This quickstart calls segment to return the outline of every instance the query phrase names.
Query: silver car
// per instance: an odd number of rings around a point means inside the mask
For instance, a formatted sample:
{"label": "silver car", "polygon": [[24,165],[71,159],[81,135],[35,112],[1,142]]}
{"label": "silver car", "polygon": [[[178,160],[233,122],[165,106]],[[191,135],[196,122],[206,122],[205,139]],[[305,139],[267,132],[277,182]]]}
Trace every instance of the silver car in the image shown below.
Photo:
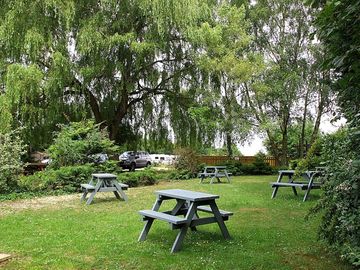
{"label": "silver car", "polygon": [[134,171],[136,167],[137,168],[141,168],[146,167],[151,165],[151,158],[148,152],[142,151],[129,151],[122,153],[119,157],[119,161],[120,161],[119,165],[124,169],[129,169],[129,171]]}

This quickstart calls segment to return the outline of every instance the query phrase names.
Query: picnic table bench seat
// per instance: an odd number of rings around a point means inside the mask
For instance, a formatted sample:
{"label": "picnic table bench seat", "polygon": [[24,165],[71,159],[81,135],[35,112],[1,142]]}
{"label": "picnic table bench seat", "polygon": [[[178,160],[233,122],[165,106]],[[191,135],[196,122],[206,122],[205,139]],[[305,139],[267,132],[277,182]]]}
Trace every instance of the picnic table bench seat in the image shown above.
{"label": "picnic table bench seat", "polygon": [[170,223],[177,225],[186,223],[187,220],[185,218],[181,218],[177,216],[172,215],[165,213],[152,210],[142,210],[138,213],[143,216],[144,216],[144,220],[153,219],[157,219],[169,222]]}
{"label": "picnic table bench seat", "polygon": [[81,184],[81,187],[87,190],[93,190],[96,188],[92,185],[88,184]]}
{"label": "picnic table bench seat", "polygon": [[[298,187],[302,189],[300,190],[307,190],[309,187],[309,183],[301,182],[272,182],[270,183],[274,189],[274,187]],[[311,189],[320,189],[322,184],[320,183],[312,183]]]}
{"label": "picnic table bench seat", "polygon": [[[198,206],[197,209],[199,211],[210,213],[212,213],[212,211],[211,207],[203,206]],[[232,212],[226,211],[219,209],[219,211],[222,217],[226,217],[234,215],[233,214]]]}

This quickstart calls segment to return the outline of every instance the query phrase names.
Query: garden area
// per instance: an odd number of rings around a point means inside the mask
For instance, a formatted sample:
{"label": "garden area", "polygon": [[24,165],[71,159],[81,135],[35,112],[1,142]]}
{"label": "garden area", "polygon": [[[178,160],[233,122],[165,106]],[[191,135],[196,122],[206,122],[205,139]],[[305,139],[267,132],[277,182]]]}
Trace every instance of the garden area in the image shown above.
{"label": "garden area", "polygon": [[[274,201],[270,199],[272,190],[269,184],[277,176],[234,176],[231,183],[215,184],[199,184],[199,179],[163,181],[154,186],[131,188],[127,191],[129,202],[118,201],[112,195],[105,193],[95,197],[94,202],[89,206],[80,203],[80,194],[68,195],[63,196],[1,203],[0,208],[1,213],[0,250],[13,254],[14,258],[4,265],[6,269],[221,269],[337,269],[352,269],[326,250],[324,243],[318,242],[317,233],[319,222],[319,217],[304,218],[320,197],[320,191],[314,191],[309,202],[302,203],[300,197],[295,197],[290,190],[282,190]],[[176,236],[176,231],[172,231],[167,223],[156,221],[146,241],[142,242],[137,241],[143,225],[138,210],[150,208],[155,200],[154,190],[181,189],[194,190],[219,195],[218,206],[235,214],[226,222],[232,240],[224,240],[216,224],[199,227],[197,232],[188,232],[181,251],[175,254],[170,254],[170,248]]]}
{"label": "garden area", "polygon": [[9,269],[290,269],[356,269],[360,267],[360,20],[360,0],[335,1],[263,0],[250,1],[162,0],[116,1],[0,0],[0,268]]}

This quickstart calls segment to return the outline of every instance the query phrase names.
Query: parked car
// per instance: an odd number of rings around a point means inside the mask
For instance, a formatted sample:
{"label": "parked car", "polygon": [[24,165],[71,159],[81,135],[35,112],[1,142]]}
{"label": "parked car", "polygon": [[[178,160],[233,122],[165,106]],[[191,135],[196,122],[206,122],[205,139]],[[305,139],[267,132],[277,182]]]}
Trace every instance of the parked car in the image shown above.
{"label": "parked car", "polygon": [[124,169],[129,169],[129,171],[134,171],[136,167],[137,168],[141,168],[146,167],[151,165],[151,158],[149,154],[149,153],[142,151],[137,151],[139,152],[133,151],[128,151],[123,153],[119,156],[119,161],[120,161],[119,165]]}

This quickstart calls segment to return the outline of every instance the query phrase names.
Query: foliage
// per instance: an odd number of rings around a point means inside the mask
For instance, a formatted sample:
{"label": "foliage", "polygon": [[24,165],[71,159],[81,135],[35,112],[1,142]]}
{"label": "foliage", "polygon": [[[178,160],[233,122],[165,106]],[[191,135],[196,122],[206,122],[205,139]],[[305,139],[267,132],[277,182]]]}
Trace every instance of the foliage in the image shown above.
{"label": "foliage", "polygon": [[130,187],[145,186],[157,184],[156,183],[158,179],[158,176],[154,170],[148,169],[139,171],[122,173],[123,174],[118,175],[118,180],[123,183],[128,184]]}
{"label": "foliage", "polygon": [[203,130],[208,131],[210,141],[215,134],[221,135],[225,143],[228,156],[233,156],[232,147],[235,142],[243,142],[247,136],[251,128],[251,117],[249,117],[249,111],[245,105],[243,97],[239,92],[239,87],[241,83],[248,81],[252,78],[254,74],[258,73],[262,62],[261,58],[257,57],[249,51],[251,37],[248,33],[250,23],[246,17],[244,5],[232,5],[222,0],[219,5],[214,8],[212,18],[207,22],[202,23],[200,27],[194,28],[190,34],[190,38],[193,44],[196,64],[199,69],[199,79],[200,83],[198,91],[199,100],[196,104],[188,110],[191,116]]}
{"label": "foliage", "polygon": [[17,131],[13,132],[3,133],[0,132],[0,193],[7,193],[13,191],[17,188],[17,183],[19,175],[23,172],[23,164],[21,160],[21,156],[26,152],[24,150],[25,146],[21,140]]}
{"label": "foliage", "polygon": [[80,191],[80,184],[84,183],[88,183],[91,178],[91,173],[97,172],[96,168],[89,164],[84,165],[70,166],[64,166],[58,169],[47,169],[44,171],[36,172],[35,174],[27,176],[22,176],[19,181],[20,186],[25,189],[32,192],[47,191],[49,192],[59,190],[63,192],[71,192]]}
{"label": "foliage", "polygon": [[237,161],[230,161],[224,164],[227,168],[228,172],[235,176],[238,175],[268,175],[273,174],[273,169],[269,164],[265,162],[265,158],[264,160],[265,155],[261,154],[257,154],[256,157],[255,161],[251,164],[242,164],[241,162]]}
{"label": "foliage", "polygon": [[253,48],[264,56],[266,67],[260,75],[255,77],[250,83],[246,83],[243,88],[247,98],[247,103],[251,109],[254,118],[259,131],[263,132],[267,136],[269,152],[276,158],[278,163],[287,166],[289,150],[289,142],[291,124],[298,122],[301,126],[299,152],[303,152],[303,146],[305,142],[305,125],[308,119],[314,121],[312,135],[314,139],[318,134],[321,117],[329,106],[331,98],[331,92],[325,82],[328,76],[317,68],[322,56],[320,44],[312,42],[310,34],[312,27],[310,22],[314,12],[300,0],[282,0],[276,1],[260,0],[249,6],[249,15],[254,35]]}
{"label": "foliage", "polygon": [[360,266],[360,202],[359,198],[360,190],[360,99],[359,91],[360,81],[360,64],[358,60],[360,56],[360,27],[358,14],[360,7],[360,1],[354,0],[337,1],[332,0],[324,1],[309,1],[316,8],[321,7],[315,22],[318,29],[317,34],[325,46],[326,56],[323,65],[324,70],[332,70],[334,79],[331,85],[338,95],[338,102],[342,112],[348,120],[348,131],[342,131],[327,139],[324,144],[324,155],[328,172],[326,176],[327,182],[324,196],[316,209],[322,209],[323,217],[320,229],[320,235],[346,259],[356,266]]}
{"label": "foliage", "polygon": [[[0,95],[6,102],[4,117],[12,126],[25,125],[24,138],[37,148],[46,147],[51,140],[51,132],[56,128],[56,124],[94,117],[96,122],[107,128],[111,139],[121,143],[131,143],[133,138],[128,134],[152,139],[167,140],[169,133],[165,120],[174,126],[181,121],[182,129],[175,127],[174,131],[179,139],[186,141],[190,134],[192,142],[198,133],[193,121],[187,117],[186,109],[180,110],[174,106],[187,105],[194,97],[194,91],[184,87],[185,76],[192,77],[192,67],[189,42],[186,36],[189,28],[208,18],[211,13],[212,1],[202,0],[171,1],[167,0],[147,1],[116,0],[98,1],[63,1],[41,0],[30,3],[26,0],[2,1],[0,16],[0,72],[1,76]],[[129,127],[130,133],[123,132],[123,126]]]}
{"label": "foliage", "polygon": [[317,167],[320,167],[322,164],[322,159],[321,155],[322,147],[322,141],[321,139],[317,139],[312,145],[307,153],[306,157],[298,160],[296,165],[291,169],[295,169],[299,172],[302,172],[306,170],[314,170],[316,166]]}
{"label": "foliage", "polygon": [[117,152],[119,150],[112,141],[110,141],[106,131],[100,129],[100,127],[92,121],[83,121],[81,122],[74,122],[68,125],[61,125],[61,130],[55,134],[54,143],[49,147],[48,152],[51,159],[50,167],[57,169],[63,166],[68,166],[84,164],[94,161],[95,156],[98,154],[111,154]]}
{"label": "foliage", "polygon": [[[288,128],[288,137],[287,142],[288,156],[290,160],[295,159],[302,158],[300,155],[301,141],[302,123],[291,123]],[[273,129],[273,137],[271,142],[268,137],[264,139],[264,144],[268,153],[273,156],[277,153],[280,154],[282,153],[282,135],[280,127]],[[311,146],[311,140],[313,128],[314,124],[310,121],[307,121],[305,128],[305,133],[304,144],[305,151],[308,151]]]}
{"label": "foliage", "polygon": [[174,165],[176,170],[182,171],[182,174],[187,174],[192,177],[196,177],[196,176],[199,171],[200,162],[198,158],[197,153],[193,150],[189,148],[181,148],[174,151],[177,156],[177,158]]}
{"label": "foliage", "polygon": [[339,251],[343,257],[355,265],[360,265],[360,251],[359,247],[360,239],[360,232],[359,228],[360,220],[359,203],[360,185],[360,164],[356,161],[354,153],[351,148],[351,142],[349,138],[347,129],[343,129],[332,135],[328,135],[324,139],[322,150],[322,156],[325,161],[326,169],[324,193],[320,201],[313,210],[315,212],[322,210],[322,222],[320,228],[320,234],[322,238],[326,239],[331,246]]}

